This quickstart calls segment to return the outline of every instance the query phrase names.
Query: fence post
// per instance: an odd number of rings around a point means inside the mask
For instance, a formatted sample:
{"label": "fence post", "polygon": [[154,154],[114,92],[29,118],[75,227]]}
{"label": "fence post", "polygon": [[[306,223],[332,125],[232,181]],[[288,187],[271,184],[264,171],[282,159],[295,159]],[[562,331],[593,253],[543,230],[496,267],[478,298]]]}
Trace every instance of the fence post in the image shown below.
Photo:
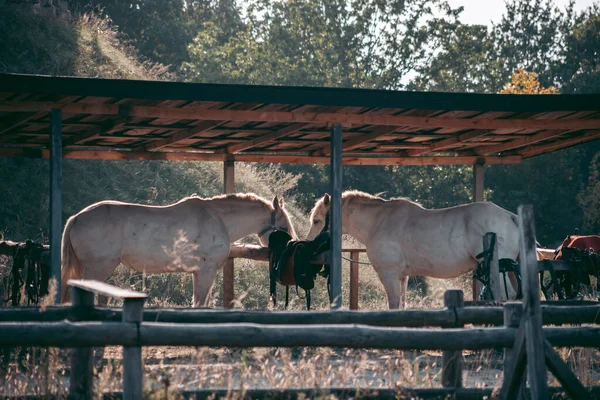
{"label": "fence post", "polygon": [[[462,372],[463,366],[462,355],[462,351],[443,351],[442,368],[442,386],[447,387],[462,388]],[[463,325],[459,322],[457,317],[456,308],[460,308],[464,307],[464,298],[462,290],[447,290],[444,295],[444,303],[447,308],[454,311],[455,315],[455,322],[452,327],[462,327]]]}
{"label": "fence post", "polygon": [[[123,346],[123,400],[142,400],[143,380],[143,372],[141,348],[138,344],[138,346]],[[122,322],[127,323],[133,323],[139,326],[143,319],[143,307],[145,300],[144,298],[129,298],[124,300],[124,305],[123,309]],[[139,340],[139,328],[138,330],[138,342]]]}
{"label": "fence post", "polygon": [[[93,347],[84,347],[78,348],[72,350],[71,361],[70,390],[70,398],[81,399],[91,399],[93,394]],[[80,320],[94,308],[94,293],[73,286],[72,291],[72,305],[74,320]]]}
{"label": "fence post", "polygon": [[488,289],[491,291],[492,299],[499,302],[501,299],[499,273],[498,246],[495,233],[489,232],[484,235],[483,240],[483,247],[484,251],[488,251],[491,247],[493,241],[495,243],[493,249],[492,255],[489,267],[489,285]]}
{"label": "fence post", "polygon": [[519,225],[521,270],[522,275],[524,314],[524,330],[525,328],[528,379],[530,384],[532,398],[548,398],[547,372],[545,363],[544,336],[542,328],[542,319],[540,301],[540,288],[539,283],[536,251],[535,228],[533,206],[529,205],[522,205],[518,207]]}
{"label": "fence post", "polygon": [[353,250],[350,254],[350,259],[352,260],[350,263],[350,310],[358,310],[358,292],[359,270],[359,253]]}
{"label": "fence post", "polygon": [[[504,315],[504,327],[509,328],[519,328],[523,313],[523,306],[521,302],[506,302],[503,307]],[[508,371],[512,366],[512,360],[513,350],[511,346],[504,349],[504,356],[503,371]],[[517,394],[516,399],[523,400],[527,399],[525,391],[526,387],[526,374],[524,374],[519,388]]]}

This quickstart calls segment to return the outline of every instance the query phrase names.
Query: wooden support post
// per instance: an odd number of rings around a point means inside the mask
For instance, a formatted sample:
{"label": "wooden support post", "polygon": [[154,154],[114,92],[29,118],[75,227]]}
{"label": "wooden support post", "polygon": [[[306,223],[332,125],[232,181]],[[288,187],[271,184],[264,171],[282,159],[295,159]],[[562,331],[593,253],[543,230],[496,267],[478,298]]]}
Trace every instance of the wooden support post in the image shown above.
{"label": "wooden support post", "polygon": [[60,304],[61,298],[61,248],[62,226],[62,113],[60,109],[52,109],[51,114],[50,156],[50,231],[51,275],[56,281],[56,289],[55,304]]}
{"label": "wooden support post", "polygon": [[331,261],[330,268],[331,290],[331,309],[340,309],[342,305],[341,264],[342,240],[342,200],[341,196],[342,188],[342,129],[340,124],[336,124],[332,127],[331,136],[330,174],[331,192],[330,221],[331,233]]}
{"label": "wooden support post", "polygon": [[[484,201],[484,163],[477,163],[473,165],[472,197],[473,202],[480,202]],[[473,278],[472,285],[473,297],[473,301],[478,300],[481,288],[481,283],[477,279]]]}
{"label": "wooden support post", "polygon": [[[462,374],[463,366],[462,351],[443,351],[442,368],[442,386],[447,387],[462,388]],[[462,290],[447,290],[444,295],[444,303],[447,308],[454,311],[455,316],[457,316],[456,309],[464,307],[464,298]],[[456,323],[456,318],[453,327],[461,327],[464,325]]]}
{"label": "wooden support post", "polygon": [[352,260],[350,263],[350,310],[358,310],[358,296],[359,274],[359,253],[354,251],[350,253],[350,259]]}
{"label": "wooden support post", "polygon": [[[223,268],[223,308],[230,308],[233,306],[234,292],[234,259],[228,259]],[[235,183],[235,174],[234,161],[230,159],[224,162],[224,193],[229,194],[235,192],[234,181]]]}
{"label": "wooden support post", "polygon": [[483,240],[483,247],[484,251],[488,251],[493,243],[493,251],[492,256],[489,267],[489,288],[491,296],[490,300],[494,300],[497,301],[502,300],[502,294],[500,290],[499,271],[498,246],[495,233],[488,232],[484,235]]}
{"label": "wooden support post", "polygon": [[[79,399],[91,399],[93,395],[93,347],[84,347],[72,349],[71,360],[70,383],[70,398]],[[78,319],[82,319],[87,313],[91,314],[94,306],[94,293],[76,287],[72,289],[72,301],[73,315]]]}
{"label": "wooden support post", "polygon": [[[508,328],[518,328],[523,314],[523,306],[521,302],[506,302],[504,305],[504,326]],[[521,372],[521,383],[516,382],[514,391],[511,394],[515,400],[526,400],[525,390],[526,388],[526,376],[524,373],[524,362]],[[512,347],[504,349],[504,365],[503,370],[506,375],[509,371],[513,372],[511,363],[513,360],[513,354],[516,354]]]}
{"label": "wooden support post", "polygon": [[522,205],[518,207],[519,222],[521,271],[522,275],[524,312],[523,320],[525,329],[528,378],[531,389],[532,399],[549,399],[545,361],[544,338],[542,327],[542,321],[536,251],[536,239],[533,206],[529,205]]}
{"label": "wooden support post", "polygon": [[[123,400],[141,400],[143,392],[143,373],[142,354],[140,346],[123,346]],[[139,340],[139,325],[143,320],[143,309],[145,298],[126,298],[124,303],[122,319],[123,323],[132,323],[138,325],[138,342]]]}

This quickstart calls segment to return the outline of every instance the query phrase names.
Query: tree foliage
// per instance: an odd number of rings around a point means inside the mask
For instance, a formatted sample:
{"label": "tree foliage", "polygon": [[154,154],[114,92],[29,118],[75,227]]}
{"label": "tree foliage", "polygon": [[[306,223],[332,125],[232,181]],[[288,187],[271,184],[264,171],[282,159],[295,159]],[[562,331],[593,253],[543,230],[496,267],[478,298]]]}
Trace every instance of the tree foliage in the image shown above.
{"label": "tree foliage", "polygon": [[225,43],[219,44],[218,37],[222,36],[221,25],[206,24],[189,46],[190,60],[182,67],[187,78],[195,81],[287,85],[376,88],[401,88],[406,75],[425,64],[432,52],[430,39],[440,24],[456,22],[456,12],[443,0],[381,1],[353,0],[250,0],[247,4],[246,24]]}
{"label": "tree foliage", "polygon": [[521,65],[517,71],[513,73],[510,83],[507,83],[500,92],[502,94],[557,94],[558,90],[555,86],[542,87],[538,79],[538,73],[526,71]]}

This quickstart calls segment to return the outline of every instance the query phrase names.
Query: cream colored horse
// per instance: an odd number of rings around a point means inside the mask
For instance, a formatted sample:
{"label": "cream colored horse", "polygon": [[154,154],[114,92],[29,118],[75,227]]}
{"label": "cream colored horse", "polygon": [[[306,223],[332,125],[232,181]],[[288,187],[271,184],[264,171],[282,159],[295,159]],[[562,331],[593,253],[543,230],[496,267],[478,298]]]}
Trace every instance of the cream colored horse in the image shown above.
{"label": "cream colored horse", "polygon": [[167,206],[153,206],[110,201],[103,201],[89,206],[69,219],[64,230],[62,242],[62,303],[70,301],[70,292],[67,288],[66,280],[81,278],[105,281],[120,263],[132,269],[150,274],[170,272],[191,272],[193,276],[193,303],[195,308],[207,304],[217,271],[228,258],[231,243],[251,234],[257,234],[262,244],[267,246],[268,236],[275,229],[287,231],[293,238],[296,234],[282,200],[276,196],[271,203],[253,194],[233,194],[205,199],[193,196]]}
{"label": "cream colored horse", "polygon": [[[386,200],[359,191],[345,191],[342,196],[342,233],[351,235],[366,246],[367,254],[386,291],[390,308],[406,308],[406,294],[409,275],[439,278],[453,278],[473,270],[477,263],[475,256],[483,251],[482,237],[488,232],[496,233],[499,258],[517,259],[519,252],[518,220],[516,215],[488,202],[480,202],[442,209],[429,210],[407,199]],[[315,204],[310,216],[311,227],[307,239],[312,240],[324,229],[330,207],[330,197],[328,193]],[[514,281],[508,285],[509,297],[515,298]],[[505,301],[504,279],[500,279],[502,296]]]}

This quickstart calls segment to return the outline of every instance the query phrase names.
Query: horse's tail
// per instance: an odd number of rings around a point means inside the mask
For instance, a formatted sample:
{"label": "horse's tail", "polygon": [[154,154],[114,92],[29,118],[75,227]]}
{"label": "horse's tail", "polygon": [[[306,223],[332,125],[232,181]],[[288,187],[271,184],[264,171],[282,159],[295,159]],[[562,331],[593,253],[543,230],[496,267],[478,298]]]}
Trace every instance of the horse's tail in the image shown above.
{"label": "horse's tail", "polygon": [[83,267],[74,251],[70,236],[70,232],[76,221],[77,216],[73,216],[68,220],[63,233],[61,253],[62,253],[61,280],[61,303],[65,303],[70,301],[71,294],[67,286],[67,281],[70,279],[80,279],[83,275]]}

